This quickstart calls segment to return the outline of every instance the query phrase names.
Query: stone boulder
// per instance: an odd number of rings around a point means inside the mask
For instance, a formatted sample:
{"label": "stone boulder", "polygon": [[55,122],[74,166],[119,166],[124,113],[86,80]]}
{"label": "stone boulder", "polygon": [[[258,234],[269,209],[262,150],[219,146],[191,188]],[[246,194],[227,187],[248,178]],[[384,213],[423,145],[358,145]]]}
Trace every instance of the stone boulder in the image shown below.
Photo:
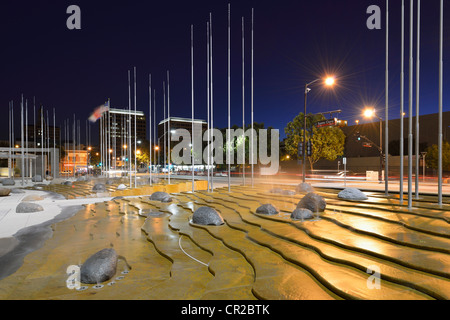
{"label": "stone boulder", "polygon": [[102,184],[101,183],[94,185],[94,186],[92,190],[93,191],[104,192],[106,191],[106,187],[105,184]]}
{"label": "stone boulder", "polygon": [[127,186],[123,184],[120,184],[117,188],[117,190],[126,190],[127,188]]}
{"label": "stone boulder", "polygon": [[358,189],[356,188],[347,188],[343,190],[338,194],[338,198],[346,200],[367,200],[368,198],[365,194]]}
{"label": "stone boulder", "polygon": [[300,208],[308,209],[313,212],[322,212],[324,211],[326,207],[326,203],[325,199],[321,196],[315,193],[308,193],[308,194],[304,196],[297,206],[297,209]]}
{"label": "stone boulder", "polygon": [[154,193],[150,196],[150,200],[159,201],[167,203],[168,202],[172,202],[172,198],[171,197],[168,193],[164,192],[161,192],[159,191]]}
{"label": "stone boulder", "polygon": [[299,193],[309,193],[314,192],[314,189],[310,184],[306,183],[300,183],[296,188],[296,192]]}
{"label": "stone boulder", "polygon": [[271,215],[275,215],[279,213],[279,212],[273,205],[269,204],[265,204],[256,209],[256,213],[260,214]]}
{"label": "stone boulder", "polygon": [[314,215],[312,211],[308,209],[302,208],[298,208],[294,210],[291,215],[291,218],[295,220],[301,220],[310,219],[314,217]]}
{"label": "stone boulder", "polygon": [[14,186],[15,184],[15,183],[14,179],[8,178],[2,180],[2,185],[5,186]]}
{"label": "stone boulder", "polygon": [[118,256],[115,250],[110,248],[99,251],[90,257],[89,257],[81,267],[81,276],[80,281],[84,284],[97,284],[102,283],[111,279],[116,273],[117,268]]}
{"label": "stone boulder", "polygon": [[10,192],[11,194],[11,189],[5,188],[0,188],[0,197],[4,197],[9,196]]}
{"label": "stone boulder", "polygon": [[28,202],[21,202],[16,208],[16,213],[33,213],[37,212],[44,211],[43,207],[40,205],[36,203]]}
{"label": "stone boulder", "polygon": [[215,210],[213,208],[207,207],[200,207],[194,212],[192,220],[193,223],[203,225],[212,225],[216,226],[223,225],[224,221],[220,214]]}
{"label": "stone boulder", "polygon": [[72,185],[72,181],[64,181],[62,184],[64,185],[71,186]]}
{"label": "stone boulder", "polygon": [[36,176],[32,177],[32,182],[43,182],[43,179],[41,175],[34,175]]}

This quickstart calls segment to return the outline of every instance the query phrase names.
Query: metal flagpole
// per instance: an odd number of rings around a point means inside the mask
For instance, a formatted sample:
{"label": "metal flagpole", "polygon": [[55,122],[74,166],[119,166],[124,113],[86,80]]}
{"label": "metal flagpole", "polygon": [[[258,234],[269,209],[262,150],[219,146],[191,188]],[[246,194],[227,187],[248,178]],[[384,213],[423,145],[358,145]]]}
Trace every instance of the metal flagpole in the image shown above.
{"label": "metal flagpole", "polygon": [[251,42],[251,46],[252,44],[251,51],[251,162],[252,180],[251,178],[252,183],[252,187],[254,187],[254,8],[252,8],[252,21]]}
{"label": "metal flagpole", "polygon": [[152,180],[152,169],[153,163],[152,158],[153,154],[152,145],[152,98],[151,77],[151,73],[149,76],[149,140],[149,173],[150,185],[153,185]]}
{"label": "metal flagpole", "polygon": [[207,189],[209,193],[210,191],[210,172],[211,174],[210,165],[210,127],[211,123],[210,118],[210,62],[210,49],[209,22],[207,22],[207,56],[206,54],[207,62]]}
{"label": "metal flagpole", "polygon": [[56,123],[55,108],[53,108],[53,121],[54,125],[53,132],[54,136],[53,153],[53,172],[52,176],[54,179],[57,178],[56,173]]}
{"label": "metal flagpole", "polygon": [[170,167],[171,163],[171,158],[170,154],[171,150],[170,144],[171,145],[170,141],[171,135],[170,111],[170,82],[169,71],[167,71],[167,94],[168,114],[168,129],[167,134],[168,152],[167,156],[168,158],[168,182],[170,185],[171,181],[171,177],[170,179],[171,173]]}
{"label": "metal flagpole", "polygon": [[100,126],[99,124],[100,130],[100,159],[101,167],[100,165],[101,173],[102,178],[103,176],[103,115],[101,115],[100,120]]}
{"label": "metal flagpole", "polygon": [[194,60],[193,29],[193,25],[191,25],[191,93],[192,115],[192,125],[191,142],[192,148],[191,146],[192,168],[192,192],[196,191],[195,190],[194,175],[194,167],[195,163],[194,154],[194,105]]}
{"label": "metal flagpole", "polygon": [[416,159],[415,166],[416,164],[415,177],[415,187],[416,199],[419,199],[419,192],[420,158],[420,138],[419,134],[420,128],[419,119],[420,103],[419,98],[420,100],[420,40],[421,30],[420,26],[421,16],[421,4],[420,0],[418,0],[417,17],[417,54],[416,77],[416,145],[415,143],[416,151]]}
{"label": "metal flagpole", "polygon": [[401,87],[400,110],[400,117],[401,115],[400,124],[400,173],[399,192],[399,196],[400,196],[399,200],[400,204],[403,204],[404,195],[403,194],[403,186],[404,176],[403,178],[404,170],[404,38],[405,34],[404,27],[404,0],[402,0],[401,19],[401,81],[400,85]]}
{"label": "metal flagpole", "polygon": [[245,165],[246,161],[245,152],[245,144],[246,146],[245,139],[245,39],[244,35],[245,31],[244,17],[242,17],[242,130],[243,130],[242,134],[242,138],[243,165],[242,169],[243,175],[243,185],[245,186],[246,183],[245,178]]}
{"label": "metal flagpole", "polygon": [[414,1],[410,0],[410,44],[409,82],[409,113],[408,118],[409,122],[408,145],[408,208],[412,208],[412,169],[413,161],[412,163],[413,145],[413,132],[412,134],[413,123],[412,119],[413,113],[413,31],[414,33],[413,25],[414,15],[413,17],[414,10],[413,12]]}
{"label": "metal flagpole", "polygon": [[[35,101],[35,96],[33,99],[33,114],[34,122],[33,120],[34,126],[34,135],[33,133],[34,139],[33,137],[34,146],[35,150],[36,150],[37,146],[36,143],[37,139],[36,132],[36,118]],[[34,163],[34,175],[38,174],[36,172],[37,166],[36,162],[37,162],[35,158]],[[35,151],[34,153],[36,156],[37,152]]]}
{"label": "metal flagpole", "polygon": [[[212,145],[213,139],[214,121],[213,96],[213,40],[212,19],[212,14],[210,11],[210,67],[210,94],[211,104],[210,102],[211,110],[210,116],[211,118],[211,133],[210,131],[211,137],[211,143]],[[210,158],[211,157],[210,165],[211,163],[211,192],[213,192],[214,186],[214,164],[213,149],[211,145]]]}
{"label": "metal flagpole", "polygon": [[439,121],[438,128],[439,126],[438,141],[438,148],[439,152],[438,159],[438,203],[441,207],[443,203],[442,187],[443,165],[443,154],[442,150],[443,142],[443,136],[442,132],[443,126],[443,114],[442,116],[443,108],[443,37],[444,31],[443,27],[444,21],[444,9],[443,0],[440,0],[440,36],[439,71]]}
{"label": "metal flagpole", "polygon": [[[156,89],[153,89],[153,136],[155,140],[155,142],[157,142],[156,129]],[[159,160],[160,159],[156,158],[156,151],[155,153],[155,158],[157,159],[156,162],[156,167],[158,164]]]}
{"label": "metal flagpole", "polygon": [[8,160],[8,178],[11,178],[11,162],[12,148],[11,150],[12,143],[12,139],[11,128],[12,130],[11,123],[11,100],[9,103],[9,143]]}
{"label": "metal flagpole", "polygon": [[[163,101],[164,99],[163,108],[164,125],[163,140],[164,149],[163,160],[164,160],[163,165],[163,171],[166,167],[166,156],[167,150],[166,145],[167,147],[166,140],[167,133],[166,128],[167,128],[166,109],[166,85],[164,80],[163,83]],[[167,172],[165,175],[165,179],[167,180]]]}
{"label": "metal flagpole", "polygon": [[24,107],[23,102],[23,96],[22,94],[21,109],[21,170],[22,186],[24,186],[24,127],[23,129],[24,123],[24,116],[23,111]]}
{"label": "metal flagpole", "polygon": [[136,81],[136,67],[134,67],[134,113],[135,111],[134,118],[134,181],[135,189],[137,186],[137,176],[136,178],[137,170],[137,97],[136,92],[137,88]]}
{"label": "metal flagpole", "polygon": [[76,120],[75,115],[74,113],[73,132],[73,177],[75,177],[76,165]]}
{"label": "metal flagpole", "polygon": [[128,72],[129,96],[129,112],[128,119],[129,117],[128,126],[128,160],[129,178],[129,184],[130,190],[132,187],[131,167],[131,80],[130,69]]}
{"label": "metal flagpole", "polygon": [[26,183],[28,183],[29,169],[28,161],[29,163],[28,156],[28,99],[26,99],[25,110],[25,150],[26,158],[25,163],[26,161],[25,168],[25,177]]}
{"label": "metal flagpole", "polygon": [[385,92],[386,96],[385,98],[386,102],[385,113],[385,195],[389,197],[389,111],[389,53],[389,0],[386,0],[386,75]]}
{"label": "metal flagpole", "polygon": [[43,178],[45,177],[44,166],[44,136],[43,119],[43,108],[41,104],[41,111],[40,109],[41,119],[41,171],[42,169],[41,174]]}
{"label": "metal flagpole", "polygon": [[231,31],[230,4],[228,4],[228,121],[227,144],[227,155],[228,177],[228,191],[231,192],[231,181],[230,177],[231,173],[231,162],[230,155],[231,149],[230,151],[231,145],[231,121],[230,117],[231,101],[231,92],[230,94],[231,88],[231,77],[230,73],[231,55],[231,39]]}

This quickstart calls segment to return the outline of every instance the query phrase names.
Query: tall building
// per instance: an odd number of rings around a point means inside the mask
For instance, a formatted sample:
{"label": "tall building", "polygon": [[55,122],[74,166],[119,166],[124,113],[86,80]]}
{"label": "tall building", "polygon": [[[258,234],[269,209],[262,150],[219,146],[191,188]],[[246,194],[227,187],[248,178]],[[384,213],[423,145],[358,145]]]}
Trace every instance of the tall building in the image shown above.
{"label": "tall building", "polygon": [[134,148],[135,138],[135,121],[136,123],[136,143],[141,144],[146,138],[146,117],[144,112],[125,109],[117,109],[111,108],[104,116],[101,123],[100,130],[103,129],[103,135],[100,131],[100,137],[103,137],[104,141],[107,139],[105,133],[110,132],[110,142],[107,143],[113,151],[114,148],[118,154],[126,145],[128,149],[129,139],[131,136],[131,147]]}
{"label": "tall building", "polygon": [[[159,148],[160,164],[162,160],[163,161],[167,142],[167,138],[170,138],[170,133],[172,133],[178,129],[184,129],[188,131],[192,138],[192,126],[193,122],[191,118],[185,118],[171,117],[161,121],[158,125],[158,140],[153,142]],[[209,124],[204,120],[194,119],[194,132],[196,136],[201,135],[200,139],[202,140],[203,134],[207,129]],[[179,142],[171,142],[171,150],[174,145]],[[170,123],[170,129],[168,128]]]}

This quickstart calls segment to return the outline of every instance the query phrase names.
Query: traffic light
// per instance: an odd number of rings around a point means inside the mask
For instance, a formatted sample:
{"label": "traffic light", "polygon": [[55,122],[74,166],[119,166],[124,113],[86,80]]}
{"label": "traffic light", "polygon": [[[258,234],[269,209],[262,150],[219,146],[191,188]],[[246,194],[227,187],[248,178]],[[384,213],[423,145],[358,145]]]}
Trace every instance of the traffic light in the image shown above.
{"label": "traffic light", "polygon": [[361,137],[360,132],[356,132],[356,134],[355,135],[358,141],[361,141]]}
{"label": "traffic light", "polygon": [[312,145],[311,141],[308,141],[307,146],[307,156],[310,157],[312,156]]}
{"label": "traffic light", "polygon": [[303,157],[303,144],[301,141],[298,145],[298,157],[301,158]]}

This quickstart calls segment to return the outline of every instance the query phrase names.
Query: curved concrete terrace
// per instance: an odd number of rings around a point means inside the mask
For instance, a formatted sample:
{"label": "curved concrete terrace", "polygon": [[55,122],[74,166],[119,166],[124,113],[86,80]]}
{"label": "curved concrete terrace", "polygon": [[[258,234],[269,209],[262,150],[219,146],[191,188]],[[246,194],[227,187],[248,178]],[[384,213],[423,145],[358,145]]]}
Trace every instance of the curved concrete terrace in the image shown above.
{"label": "curved concrete terrace", "polygon": [[[0,299],[44,299],[97,300],[115,299],[190,300],[198,299],[235,300],[267,299],[272,300],[339,300],[343,299],[400,300],[450,299],[450,215],[448,198],[443,208],[433,204],[433,196],[423,197],[412,210],[400,205],[396,197],[386,198],[379,192],[367,192],[369,200],[356,202],[338,199],[336,189],[316,189],[327,201],[327,209],[311,220],[297,221],[290,218],[291,213],[302,198],[303,194],[287,195],[269,193],[273,185],[258,185],[253,188],[233,185],[231,194],[227,188],[218,188],[212,193],[204,191],[170,190],[174,200],[171,204],[148,200],[152,190],[146,186],[136,189],[135,195],[84,204],[81,210],[67,219],[51,224],[51,232],[40,248],[26,255],[18,271],[0,280]],[[112,246],[133,268],[128,270],[124,261],[120,261],[116,277],[98,287],[90,285],[78,290],[66,288],[67,266],[80,265],[93,253]],[[69,199],[87,199],[92,196],[92,182],[78,182],[75,187],[62,185],[46,186],[42,189],[58,193]],[[200,206],[209,206],[217,210],[225,220],[224,226],[203,226],[190,223],[193,212]],[[281,212],[273,217],[256,214],[256,208],[270,202]],[[380,270],[379,290],[370,286],[371,268]],[[115,196],[116,183],[108,186],[107,195]],[[295,190],[295,186],[278,185],[285,190]]]}

